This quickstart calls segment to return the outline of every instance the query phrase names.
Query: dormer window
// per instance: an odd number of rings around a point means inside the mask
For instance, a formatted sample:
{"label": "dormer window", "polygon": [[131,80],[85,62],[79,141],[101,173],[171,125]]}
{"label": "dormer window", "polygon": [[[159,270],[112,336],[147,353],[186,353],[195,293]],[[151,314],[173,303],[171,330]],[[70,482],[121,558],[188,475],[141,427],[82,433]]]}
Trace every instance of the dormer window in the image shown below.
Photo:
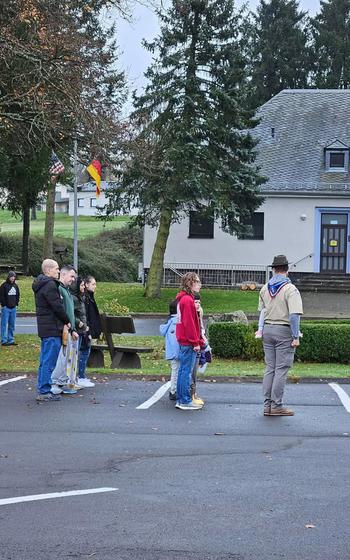
{"label": "dormer window", "polygon": [[338,140],[336,140],[329,145],[324,149],[325,155],[325,171],[330,172],[347,173],[349,165],[349,147],[344,144]]}

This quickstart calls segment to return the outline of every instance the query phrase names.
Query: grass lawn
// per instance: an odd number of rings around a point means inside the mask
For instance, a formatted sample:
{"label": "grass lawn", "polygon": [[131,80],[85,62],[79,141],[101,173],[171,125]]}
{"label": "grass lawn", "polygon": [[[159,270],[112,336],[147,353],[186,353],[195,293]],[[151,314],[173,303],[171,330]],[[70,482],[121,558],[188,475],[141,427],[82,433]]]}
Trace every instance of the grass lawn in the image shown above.
{"label": "grass lawn", "polygon": [[[176,288],[166,288],[162,289],[161,298],[155,300],[151,300],[143,297],[143,287],[138,284],[128,284],[108,283],[98,282],[96,294],[96,298],[100,311],[103,311],[104,305],[116,299],[121,304],[128,307],[131,312],[168,313],[168,304],[175,296],[178,291]],[[236,290],[203,289],[201,292],[202,296],[202,302],[205,313],[224,312],[231,312],[237,310],[242,310],[248,313],[257,313],[258,299],[258,292],[247,292]],[[33,293],[31,287],[33,278],[19,278],[18,282],[21,292],[21,299],[18,311],[26,312],[35,310]]]}
{"label": "grass lawn", "polygon": [[[133,345],[148,346],[154,348],[153,353],[141,355],[142,366],[141,370],[123,370],[106,368],[90,370],[89,375],[97,374],[120,373],[164,376],[168,377],[170,369],[163,357],[164,340],[161,336],[145,337],[131,337],[121,336],[116,338],[121,345]],[[1,347],[0,352],[0,372],[37,372],[40,347],[40,341],[36,335],[16,335],[18,346],[10,347]],[[262,378],[264,370],[264,362],[218,359],[214,358],[213,362],[208,366],[204,375],[199,377],[205,379],[215,376],[226,376],[235,377],[246,376]],[[342,364],[316,363],[295,363],[289,378],[296,380],[301,377],[319,378],[350,377],[350,366]],[[106,365],[110,364],[109,354],[105,353]]]}
{"label": "grass lawn", "polygon": [[[129,216],[123,216],[117,217],[110,221],[104,222],[93,217],[89,216],[80,216],[78,219],[78,234],[80,239],[95,235],[109,229],[119,228],[127,224],[129,220]],[[13,217],[10,211],[6,210],[0,210],[0,233],[7,234],[22,235],[22,219]],[[54,235],[58,237],[73,238],[73,217],[66,214],[56,213],[55,220]],[[31,221],[30,231],[32,235],[43,235],[45,226],[45,212],[37,212],[37,220]]]}

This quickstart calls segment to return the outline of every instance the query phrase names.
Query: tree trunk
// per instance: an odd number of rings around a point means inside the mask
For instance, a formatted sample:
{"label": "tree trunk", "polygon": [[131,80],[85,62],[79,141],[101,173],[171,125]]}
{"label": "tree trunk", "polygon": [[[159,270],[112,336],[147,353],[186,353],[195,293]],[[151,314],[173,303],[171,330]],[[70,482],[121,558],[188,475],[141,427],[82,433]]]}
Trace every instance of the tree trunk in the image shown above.
{"label": "tree trunk", "polygon": [[46,211],[45,224],[44,240],[43,251],[43,259],[49,258],[53,258],[53,239],[54,229],[55,207],[55,191],[56,181],[54,180],[49,183],[47,191]]}
{"label": "tree trunk", "polygon": [[169,234],[172,217],[172,211],[163,209],[161,212],[158,232],[152,255],[150,267],[147,278],[145,293],[144,292],[145,297],[154,298],[160,297],[160,293],[162,280],[165,250]]}
{"label": "tree trunk", "polygon": [[29,271],[29,247],[30,225],[30,206],[25,206],[22,211],[23,224],[22,233],[22,261],[23,271],[24,275],[28,275]]}
{"label": "tree trunk", "polygon": [[37,219],[37,215],[36,206],[33,206],[31,209],[31,220],[34,221]]}

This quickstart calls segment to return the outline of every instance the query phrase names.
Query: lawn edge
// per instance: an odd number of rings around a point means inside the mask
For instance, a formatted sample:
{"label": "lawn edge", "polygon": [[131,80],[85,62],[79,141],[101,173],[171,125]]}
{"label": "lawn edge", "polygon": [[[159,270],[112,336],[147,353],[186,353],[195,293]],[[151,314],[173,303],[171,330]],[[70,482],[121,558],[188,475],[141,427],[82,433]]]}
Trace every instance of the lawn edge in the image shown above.
{"label": "lawn edge", "polygon": [[[107,377],[111,379],[119,379],[140,381],[160,381],[165,382],[169,380],[169,376],[166,374],[130,374],[129,372],[123,373],[109,373],[89,372],[91,377]],[[206,383],[215,383],[219,382],[226,383],[261,383],[263,378],[258,376],[198,376],[196,380]],[[287,380],[287,384],[313,384],[317,383],[326,384],[331,383],[350,384],[350,377],[306,377],[290,376]],[[16,375],[25,375],[28,377],[36,377],[38,372],[30,372],[16,371],[12,372],[4,371],[0,371],[0,378],[7,378]]]}

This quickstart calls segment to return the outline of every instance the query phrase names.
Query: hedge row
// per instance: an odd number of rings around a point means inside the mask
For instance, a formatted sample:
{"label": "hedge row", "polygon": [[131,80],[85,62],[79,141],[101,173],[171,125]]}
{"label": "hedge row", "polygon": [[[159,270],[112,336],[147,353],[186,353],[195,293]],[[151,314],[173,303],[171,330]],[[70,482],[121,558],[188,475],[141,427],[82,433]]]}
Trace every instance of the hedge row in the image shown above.
{"label": "hedge row", "polygon": [[[301,328],[303,335],[301,343],[296,352],[296,360],[306,362],[329,362],[346,363],[350,362],[350,324],[342,324],[302,323]],[[249,359],[263,359],[263,348],[261,339],[255,339],[254,334],[257,325],[247,325],[236,323],[214,323],[209,326],[209,338],[213,353],[219,357],[226,358]]]}

